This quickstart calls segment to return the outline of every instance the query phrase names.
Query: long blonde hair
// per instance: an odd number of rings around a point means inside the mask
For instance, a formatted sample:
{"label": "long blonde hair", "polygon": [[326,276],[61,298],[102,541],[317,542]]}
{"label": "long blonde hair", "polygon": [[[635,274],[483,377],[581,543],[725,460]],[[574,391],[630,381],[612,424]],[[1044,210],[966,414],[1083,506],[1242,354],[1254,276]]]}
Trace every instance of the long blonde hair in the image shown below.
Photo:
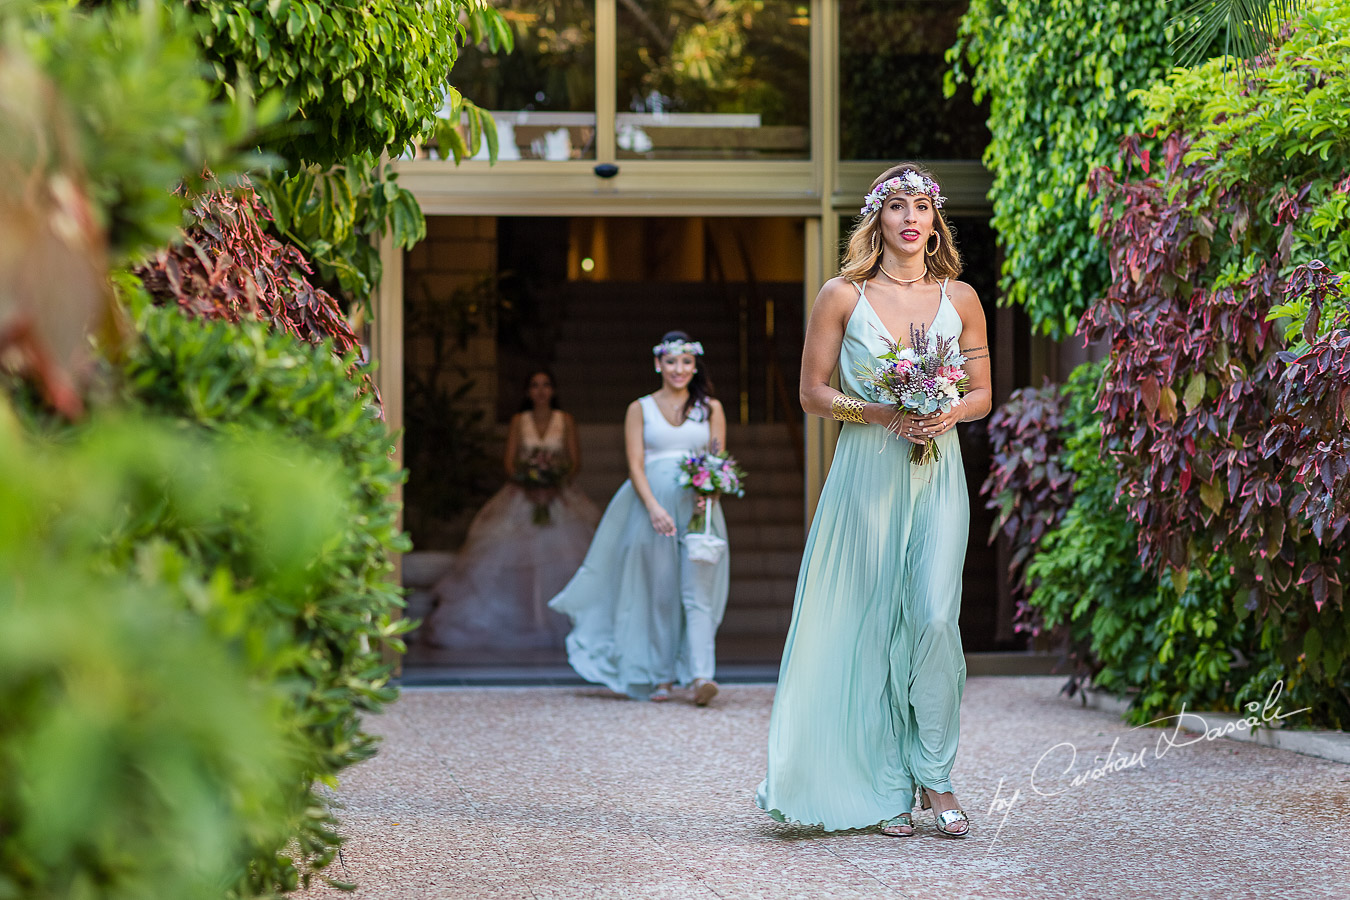
{"label": "long blonde hair", "polygon": [[[882,204],[879,208],[858,217],[856,224],[849,237],[844,259],[839,275],[852,282],[865,281],[875,276],[880,268],[883,249],[879,234],[879,226]],[[963,268],[961,256],[955,245],[952,232],[940,210],[934,205],[934,231],[940,242],[935,252],[924,257],[928,272],[935,280],[959,277]],[[872,182],[869,193],[882,183],[908,169],[932,179],[931,173],[913,162],[903,162],[885,170]]]}

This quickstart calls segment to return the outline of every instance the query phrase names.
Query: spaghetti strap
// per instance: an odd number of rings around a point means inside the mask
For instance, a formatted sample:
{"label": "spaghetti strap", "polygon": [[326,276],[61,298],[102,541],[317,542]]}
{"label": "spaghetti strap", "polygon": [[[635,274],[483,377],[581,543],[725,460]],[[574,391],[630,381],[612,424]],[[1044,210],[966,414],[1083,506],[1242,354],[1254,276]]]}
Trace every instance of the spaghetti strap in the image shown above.
{"label": "spaghetti strap", "polygon": [[947,285],[950,279],[948,278],[943,280],[941,284],[941,294],[944,299],[947,298]]}
{"label": "spaghetti strap", "polygon": [[865,297],[865,280],[862,285],[856,282],[850,282],[858,291],[860,299],[861,298]]}

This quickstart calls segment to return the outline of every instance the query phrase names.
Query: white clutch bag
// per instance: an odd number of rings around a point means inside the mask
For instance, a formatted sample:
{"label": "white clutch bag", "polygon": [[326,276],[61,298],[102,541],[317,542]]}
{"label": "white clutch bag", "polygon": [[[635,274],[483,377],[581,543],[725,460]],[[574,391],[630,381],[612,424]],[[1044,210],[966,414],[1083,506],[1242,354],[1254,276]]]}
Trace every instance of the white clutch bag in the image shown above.
{"label": "white clutch bag", "polygon": [[726,554],[728,549],[727,541],[710,533],[711,520],[714,503],[710,502],[705,513],[705,531],[689,533],[683,539],[688,556],[692,562],[714,565],[721,561]]}

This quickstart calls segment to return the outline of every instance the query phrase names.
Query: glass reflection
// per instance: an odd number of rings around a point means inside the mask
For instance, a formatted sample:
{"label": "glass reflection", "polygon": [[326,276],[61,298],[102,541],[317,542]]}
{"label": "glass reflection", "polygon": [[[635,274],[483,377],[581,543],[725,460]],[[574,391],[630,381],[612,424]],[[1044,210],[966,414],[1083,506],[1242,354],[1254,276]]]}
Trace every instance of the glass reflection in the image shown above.
{"label": "glass reflection", "polygon": [[[513,53],[491,53],[486,43],[464,48],[450,79],[469,100],[492,112],[499,136],[499,160],[532,159],[562,160],[594,158],[595,128],[595,25],[594,0],[491,0],[513,28],[516,43]],[[475,158],[487,159],[486,148]]]}
{"label": "glass reflection", "polygon": [[974,104],[969,85],[961,85],[953,98],[944,97],[945,51],[955,43],[959,23],[968,6],[967,0],[839,0],[841,158],[862,160],[921,159],[979,159],[991,139],[986,124],[989,106]]}
{"label": "glass reflection", "polygon": [[620,158],[806,158],[809,154],[809,5],[795,0],[617,0],[617,94],[616,139]]}

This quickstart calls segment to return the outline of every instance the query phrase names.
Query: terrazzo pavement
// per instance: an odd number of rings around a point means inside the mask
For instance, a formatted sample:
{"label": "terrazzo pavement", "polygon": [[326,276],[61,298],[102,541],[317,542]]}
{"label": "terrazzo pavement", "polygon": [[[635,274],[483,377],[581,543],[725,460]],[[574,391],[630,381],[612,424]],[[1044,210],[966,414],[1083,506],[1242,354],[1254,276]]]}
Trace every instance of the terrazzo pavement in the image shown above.
{"label": "terrazzo pavement", "polygon": [[[1280,750],[1163,729],[1132,729],[1109,713],[1083,708],[1057,695],[1062,678],[985,677],[969,679],[962,707],[961,743],[952,781],[972,823],[972,835],[961,841],[938,835],[929,812],[917,814],[917,836],[893,839],[868,830],[836,833],[775,823],[753,805],[754,790],[763,774],[772,685],[727,686],[711,708],[633,702],[592,687],[405,689],[401,700],[367,724],[385,739],[379,756],[349,772],[339,793],[345,847],[331,874],[358,883],[355,895],[320,886],[298,898],[507,900],[756,900],[911,898],[1098,900],[1205,898],[1350,899],[1350,766]],[[1014,799],[1006,818],[995,801]]]}

